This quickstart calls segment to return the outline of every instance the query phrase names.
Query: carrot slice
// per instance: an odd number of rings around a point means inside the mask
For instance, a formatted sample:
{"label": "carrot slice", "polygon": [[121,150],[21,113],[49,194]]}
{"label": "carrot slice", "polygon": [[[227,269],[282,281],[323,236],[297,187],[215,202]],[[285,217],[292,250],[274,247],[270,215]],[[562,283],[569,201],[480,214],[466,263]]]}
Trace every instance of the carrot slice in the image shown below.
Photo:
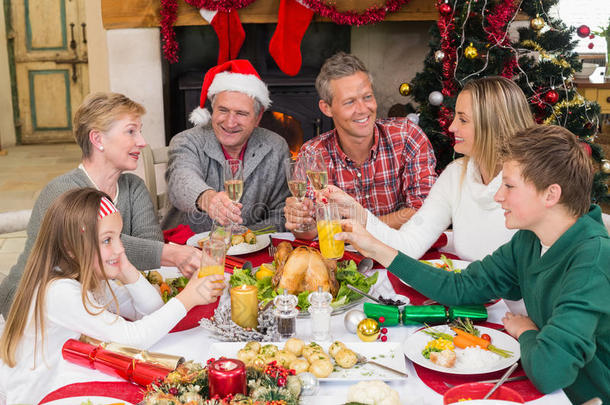
{"label": "carrot slice", "polygon": [[489,345],[490,345],[490,342],[486,340],[476,336],[457,328],[450,328],[459,336],[461,336],[473,342],[473,346],[478,346],[482,348],[487,350]]}

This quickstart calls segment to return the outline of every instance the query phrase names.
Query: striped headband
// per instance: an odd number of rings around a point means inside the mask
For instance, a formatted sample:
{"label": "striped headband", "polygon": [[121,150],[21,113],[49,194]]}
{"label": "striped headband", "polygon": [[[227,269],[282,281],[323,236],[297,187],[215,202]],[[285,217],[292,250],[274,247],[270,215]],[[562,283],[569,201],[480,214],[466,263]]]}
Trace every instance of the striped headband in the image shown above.
{"label": "striped headband", "polygon": [[101,219],[110,214],[118,212],[117,208],[115,206],[109,199],[104,196],[100,199],[99,219]]}

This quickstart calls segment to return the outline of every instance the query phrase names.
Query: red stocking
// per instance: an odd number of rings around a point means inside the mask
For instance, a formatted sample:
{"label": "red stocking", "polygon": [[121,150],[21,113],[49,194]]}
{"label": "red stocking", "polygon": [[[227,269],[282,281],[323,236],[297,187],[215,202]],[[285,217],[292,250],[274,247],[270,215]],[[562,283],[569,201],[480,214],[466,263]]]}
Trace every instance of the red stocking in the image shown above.
{"label": "red stocking", "polygon": [[205,9],[200,9],[200,13],[205,20],[212,25],[219,39],[219,50],[217,63],[221,64],[232,59],[236,59],[238,55],[245,38],[245,33],[241,24],[238,13],[234,10],[229,13],[209,10]]}
{"label": "red stocking", "polygon": [[299,71],[302,63],[302,59],[300,51],[301,41],[310,22],[314,12],[296,0],[280,0],[277,26],[269,45],[269,50],[271,55],[281,70],[286,74],[292,76],[296,75]]}

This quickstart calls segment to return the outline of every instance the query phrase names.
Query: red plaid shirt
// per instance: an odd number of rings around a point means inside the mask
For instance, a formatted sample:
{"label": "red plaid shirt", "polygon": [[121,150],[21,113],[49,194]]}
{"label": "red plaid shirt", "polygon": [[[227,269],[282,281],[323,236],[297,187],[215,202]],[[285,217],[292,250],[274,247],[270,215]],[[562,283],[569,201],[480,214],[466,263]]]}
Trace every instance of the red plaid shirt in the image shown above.
{"label": "red plaid shirt", "polygon": [[[406,207],[417,209],[421,206],[436,178],[435,167],[436,161],[431,144],[422,130],[406,118],[394,118],[390,119],[377,120],[374,131],[374,141],[369,158],[359,167],[342,151],[337,141],[336,129],[325,133],[305,143],[300,150],[300,155],[307,154],[315,150],[321,150],[328,168],[329,184],[333,184],[357,199],[362,205],[377,216],[385,215]],[[313,191],[308,184],[308,197],[313,198]]]}

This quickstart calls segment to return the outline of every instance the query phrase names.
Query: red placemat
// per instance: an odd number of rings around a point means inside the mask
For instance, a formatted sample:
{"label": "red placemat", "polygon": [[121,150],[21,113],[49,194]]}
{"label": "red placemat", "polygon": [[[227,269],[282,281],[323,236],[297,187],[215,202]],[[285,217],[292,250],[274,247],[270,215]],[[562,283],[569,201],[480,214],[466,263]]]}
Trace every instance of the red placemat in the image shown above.
{"label": "red placemat", "polygon": [[[442,395],[451,388],[444,383],[450,384],[454,386],[467,383],[500,378],[506,370],[501,370],[496,372],[483,374],[462,375],[438,372],[413,363],[416,372],[419,377],[429,388]],[[531,401],[539,398],[545,395],[537,390],[530,380],[522,380],[520,381],[505,382],[504,385],[518,392],[523,397],[525,401]],[[504,326],[494,323],[484,322],[477,325],[496,329],[500,329]],[[520,365],[511,376],[517,376],[526,375]]]}
{"label": "red placemat", "polygon": [[50,393],[39,402],[39,405],[49,402],[65,398],[84,396],[103,396],[115,398],[126,401],[130,403],[135,404],[143,400],[144,392],[143,387],[126,382],[87,382],[83,383],[76,383],[64,386]]}

